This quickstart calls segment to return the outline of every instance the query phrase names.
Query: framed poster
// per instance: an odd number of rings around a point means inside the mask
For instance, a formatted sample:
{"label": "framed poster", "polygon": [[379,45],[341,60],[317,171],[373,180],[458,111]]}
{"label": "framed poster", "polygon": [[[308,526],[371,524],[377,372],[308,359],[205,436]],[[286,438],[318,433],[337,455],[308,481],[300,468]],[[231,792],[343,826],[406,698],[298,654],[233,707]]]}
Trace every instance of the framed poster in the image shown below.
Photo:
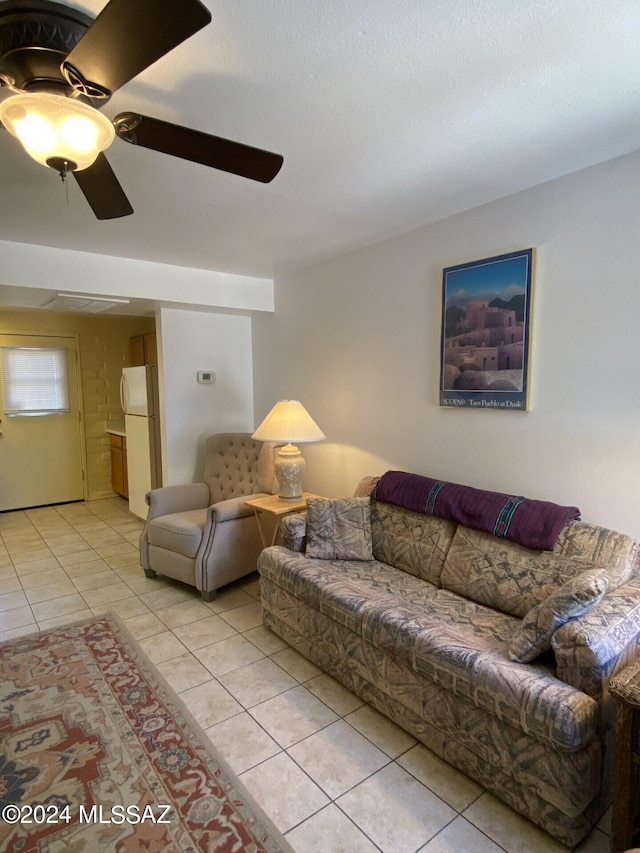
{"label": "framed poster", "polygon": [[441,349],[440,406],[447,407],[494,409],[523,411],[527,409],[532,273],[534,249],[523,250],[443,269],[443,295]]}

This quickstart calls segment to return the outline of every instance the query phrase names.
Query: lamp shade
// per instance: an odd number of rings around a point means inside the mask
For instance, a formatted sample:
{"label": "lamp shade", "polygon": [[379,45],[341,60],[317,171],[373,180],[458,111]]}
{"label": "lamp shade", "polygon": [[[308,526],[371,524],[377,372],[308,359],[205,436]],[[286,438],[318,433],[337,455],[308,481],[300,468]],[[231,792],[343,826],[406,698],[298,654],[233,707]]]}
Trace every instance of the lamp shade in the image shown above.
{"label": "lamp shade", "polygon": [[301,403],[296,400],[279,400],[253,434],[253,438],[260,441],[269,441],[299,443],[321,441],[326,437]]}
{"label": "lamp shade", "polygon": [[109,147],[116,135],[111,121],[91,106],[62,96],[33,92],[13,96],[0,103],[0,121],[8,131],[18,138],[29,155],[44,166],[51,165],[50,161],[61,160],[69,163],[69,170],[81,170],[89,167],[95,160],[99,153]]}

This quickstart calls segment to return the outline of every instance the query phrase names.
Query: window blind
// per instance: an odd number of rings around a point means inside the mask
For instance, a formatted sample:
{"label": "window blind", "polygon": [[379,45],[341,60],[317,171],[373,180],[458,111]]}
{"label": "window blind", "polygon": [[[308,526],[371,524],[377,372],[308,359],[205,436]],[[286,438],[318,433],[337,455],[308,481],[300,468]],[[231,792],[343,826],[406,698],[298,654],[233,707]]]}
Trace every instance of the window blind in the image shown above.
{"label": "window blind", "polygon": [[68,385],[67,378],[66,351],[64,347],[2,347],[2,360],[4,411],[7,416],[33,416],[65,413],[69,411]]}

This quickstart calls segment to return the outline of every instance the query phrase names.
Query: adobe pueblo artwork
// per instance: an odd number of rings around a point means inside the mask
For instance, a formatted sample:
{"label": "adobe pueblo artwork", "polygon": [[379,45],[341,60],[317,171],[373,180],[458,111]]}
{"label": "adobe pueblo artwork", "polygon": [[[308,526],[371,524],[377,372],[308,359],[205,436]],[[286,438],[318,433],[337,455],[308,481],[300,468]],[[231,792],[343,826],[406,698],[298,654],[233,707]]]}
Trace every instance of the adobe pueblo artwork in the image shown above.
{"label": "adobe pueblo artwork", "polygon": [[443,269],[443,301],[441,349],[440,405],[446,407],[478,408],[522,411],[527,410],[531,295],[532,285],[533,248]]}

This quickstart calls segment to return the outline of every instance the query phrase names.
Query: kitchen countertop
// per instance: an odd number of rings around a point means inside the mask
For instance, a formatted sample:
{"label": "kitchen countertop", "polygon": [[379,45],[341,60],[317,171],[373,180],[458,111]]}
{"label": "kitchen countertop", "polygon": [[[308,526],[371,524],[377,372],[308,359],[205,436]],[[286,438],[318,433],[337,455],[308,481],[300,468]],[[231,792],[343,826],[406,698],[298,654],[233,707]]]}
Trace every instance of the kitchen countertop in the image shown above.
{"label": "kitchen countertop", "polygon": [[122,437],[126,437],[126,432],[123,424],[114,423],[108,425],[106,431],[111,434],[117,435]]}

